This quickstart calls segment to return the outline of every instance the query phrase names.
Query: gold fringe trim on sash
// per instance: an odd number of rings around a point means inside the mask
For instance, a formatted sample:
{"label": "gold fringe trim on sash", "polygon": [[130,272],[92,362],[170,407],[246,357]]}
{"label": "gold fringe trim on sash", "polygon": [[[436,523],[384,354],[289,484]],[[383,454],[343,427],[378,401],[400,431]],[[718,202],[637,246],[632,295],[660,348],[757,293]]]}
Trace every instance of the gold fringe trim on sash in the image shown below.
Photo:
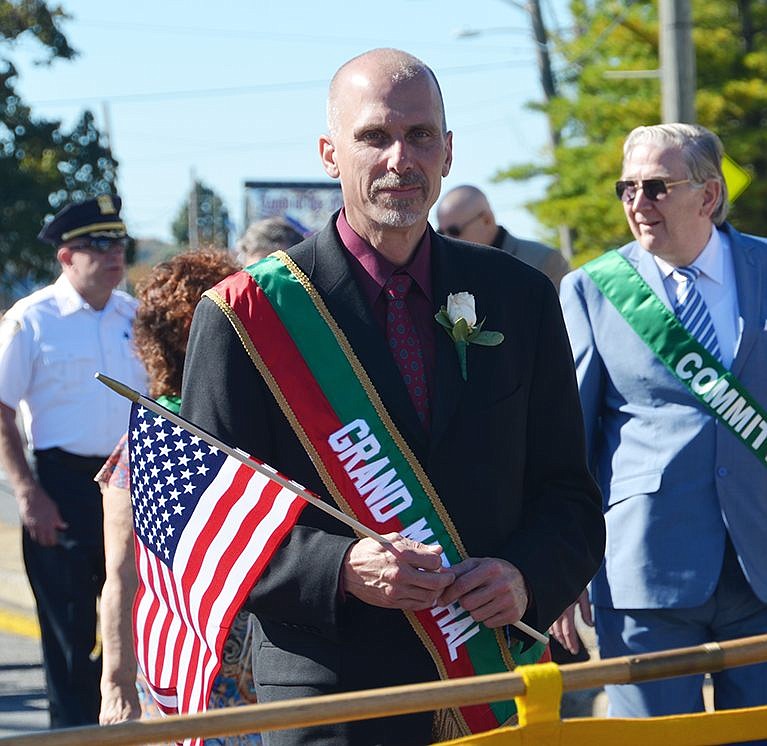
{"label": "gold fringe trim on sash", "polygon": [[470,734],[465,729],[465,724],[459,721],[453,708],[437,710],[434,714],[432,725],[432,740],[434,744],[461,738]]}

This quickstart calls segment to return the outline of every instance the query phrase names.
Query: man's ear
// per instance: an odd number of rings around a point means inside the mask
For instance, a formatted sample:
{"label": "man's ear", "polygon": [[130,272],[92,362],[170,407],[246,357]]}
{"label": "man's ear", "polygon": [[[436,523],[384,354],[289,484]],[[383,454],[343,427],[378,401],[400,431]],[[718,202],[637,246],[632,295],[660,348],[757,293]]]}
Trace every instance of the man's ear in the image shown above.
{"label": "man's ear", "polygon": [[329,135],[322,135],[319,140],[319,148],[322,165],[326,173],[332,178],[338,178],[340,174],[335,155],[335,148]]}
{"label": "man's ear", "polygon": [[57,251],[57,259],[62,266],[62,267],[66,267],[71,266],[72,262],[72,257],[74,252],[66,246],[60,246]]}
{"label": "man's ear", "polygon": [[452,155],[453,135],[452,131],[447,131],[445,138],[445,158],[442,169],[442,174],[443,178],[448,177],[452,163]]}
{"label": "man's ear", "polygon": [[719,201],[722,189],[718,180],[714,179],[710,179],[705,182],[703,193],[703,202],[701,208],[701,215],[710,218],[716,208]]}

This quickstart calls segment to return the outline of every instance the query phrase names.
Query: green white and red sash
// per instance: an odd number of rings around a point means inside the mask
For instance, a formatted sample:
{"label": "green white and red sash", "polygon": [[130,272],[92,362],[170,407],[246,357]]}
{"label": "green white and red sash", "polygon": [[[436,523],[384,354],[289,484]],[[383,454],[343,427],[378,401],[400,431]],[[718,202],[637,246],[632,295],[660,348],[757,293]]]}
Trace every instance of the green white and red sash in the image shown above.
{"label": "green white and red sash", "polygon": [[[459,535],[427,476],[391,420],[363,367],[310,281],[284,252],[279,252],[231,277],[206,293],[229,319],[339,508],[380,534],[395,531],[427,544],[438,543],[451,566],[467,557]],[[538,642],[524,652],[521,643],[506,644],[502,630],[492,630],[476,622],[458,604],[415,613],[405,612],[416,633],[430,653],[442,679],[501,672],[539,661],[546,648]],[[453,711],[462,731],[474,734],[500,726],[517,712],[513,701],[462,707]]]}
{"label": "green white and red sash", "polygon": [[676,315],[662,302],[632,265],[618,251],[610,251],[586,264],[583,268],[600,290],[655,355],[684,386],[703,404],[706,411],[732,432],[763,465],[767,467],[767,412],[734,375],[721,364],[684,326]]}

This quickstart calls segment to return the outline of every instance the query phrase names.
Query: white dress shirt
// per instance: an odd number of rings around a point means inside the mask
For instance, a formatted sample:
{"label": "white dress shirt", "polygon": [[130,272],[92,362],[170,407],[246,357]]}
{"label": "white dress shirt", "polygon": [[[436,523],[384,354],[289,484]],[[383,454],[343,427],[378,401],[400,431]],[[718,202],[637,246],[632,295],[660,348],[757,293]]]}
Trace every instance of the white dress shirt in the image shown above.
{"label": "white dress shirt", "polygon": [[[736,354],[742,331],[742,321],[740,317],[733,261],[728,236],[714,228],[704,249],[692,264],[700,273],[695,286],[707,305],[715,330],[724,366],[729,369]],[[675,267],[659,257],[653,256],[661,274],[670,304],[673,310],[680,284],[684,281],[684,277],[675,271]]]}
{"label": "white dress shirt", "polygon": [[132,324],[137,304],[136,300],[123,291],[114,291],[103,310],[94,310],[79,294],[63,274],[54,284],[44,288],[17,302],[6,314],[0,326],[0,401],[13,409],[20,409],[29,446],[39,450],[55,447],[83,456],[107,456],[127,428],[130,403],[93,378],[96,372],[102,372],[142,392],[146,392],[147,380],[145,370],[135,354],[132,341]]}

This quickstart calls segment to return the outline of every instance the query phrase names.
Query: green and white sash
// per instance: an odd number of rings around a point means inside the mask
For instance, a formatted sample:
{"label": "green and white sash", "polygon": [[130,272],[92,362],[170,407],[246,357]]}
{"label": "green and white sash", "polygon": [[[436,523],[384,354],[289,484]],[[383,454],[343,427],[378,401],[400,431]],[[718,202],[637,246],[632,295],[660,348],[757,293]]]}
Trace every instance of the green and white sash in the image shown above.
{"label": "green and white sash", "polygon": [[767,465],[767,412],[736,378],[691,335],[672,311],[662,302],[632,265],[618,251],[611,251],[586,264],[583,268],[601,291],[656,356],[672,373],[705,407],[707,411],[731,431],[762,464]]}

